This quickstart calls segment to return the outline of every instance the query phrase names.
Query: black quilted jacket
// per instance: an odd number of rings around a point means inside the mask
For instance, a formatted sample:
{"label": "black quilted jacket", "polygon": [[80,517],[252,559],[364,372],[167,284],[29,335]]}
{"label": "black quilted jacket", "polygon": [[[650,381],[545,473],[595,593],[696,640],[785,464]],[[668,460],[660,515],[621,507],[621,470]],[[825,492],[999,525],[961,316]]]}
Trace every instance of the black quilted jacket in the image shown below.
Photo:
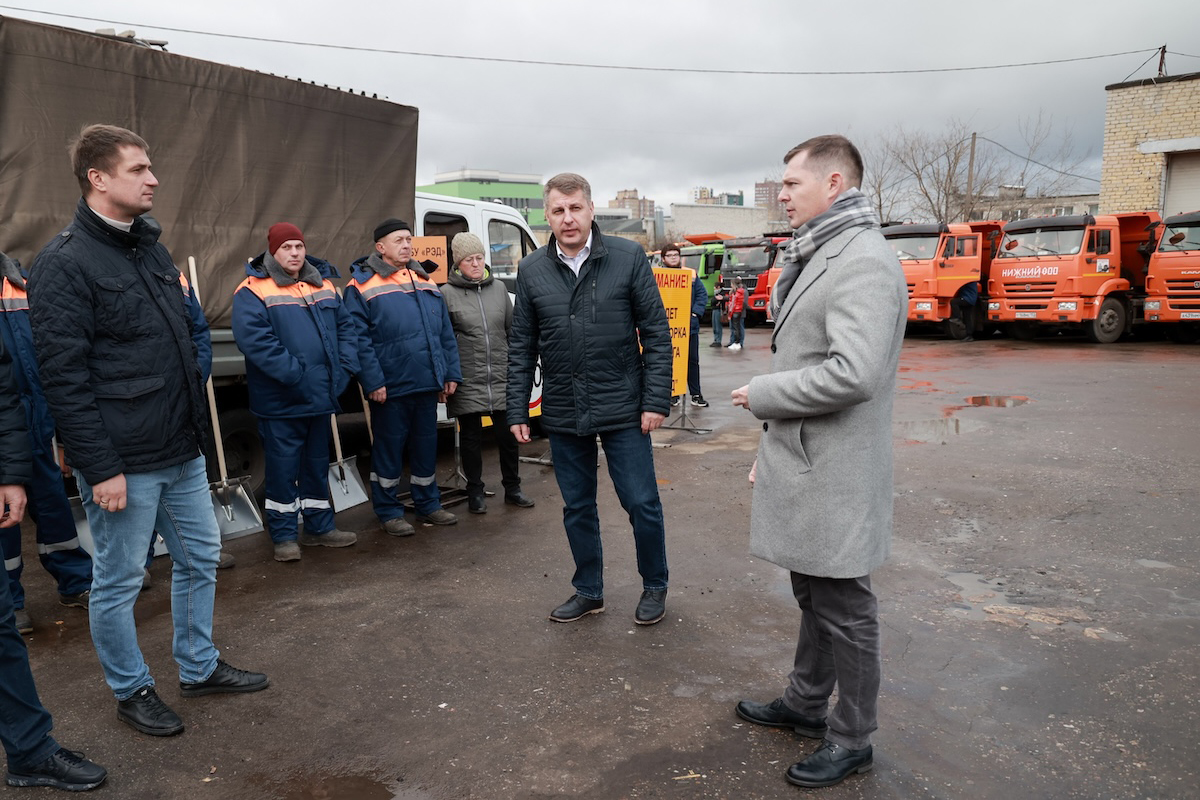
{"label": "black quilted jacket", "polygon": [[30,314],[43,388],[69,462],[92,485],[124,472],[146,472],[181,464],[198,456],[206,422],[201,373],[178,272],[166,248],[158,242],[158,229],[139,217],[128,234],[103,223],[81,199],[73,222],[44,248],[33,263],[29,285]]}
{"label": "black quilted jacket", "polygon": [[547,431],[580,435],[639,426],[643,411],[669,413],[672,348],[667,320],[655,278],[644,252],[637,244],[618,238],[602,236],[593,224],[593,248],[577,277],[558,257],[555,239],[522,260],[519,266],[513,322],[510,336],[506,418],[510,425],[529,422],[528,402],[539,356],[543,383],[541,425]]}

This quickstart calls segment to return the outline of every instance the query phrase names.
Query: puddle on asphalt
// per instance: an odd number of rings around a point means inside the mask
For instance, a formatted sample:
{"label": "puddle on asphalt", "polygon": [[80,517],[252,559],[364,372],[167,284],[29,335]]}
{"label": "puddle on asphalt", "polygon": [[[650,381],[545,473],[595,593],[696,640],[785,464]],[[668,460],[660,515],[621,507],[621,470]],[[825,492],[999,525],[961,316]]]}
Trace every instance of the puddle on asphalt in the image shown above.
{"label": "puddle on asphalt", "polygon": [[433,796],[417,788],[404,788],[392,789],[378,780],[362,776],[354,776],[323,774],[291,775],[286,780],[270,781],[273,796],[289,800],[430,800]]}
{"label": "puddle on asphalt", "polygon": [[989,581],[975,573],[947,573],[945,578],[960,589],[958,602],[952,603],[950,614],[970,621],[988,621],[1016,628],[1026,629],[1033,633],[1044,633],[1059,629],[1081,634],[1088,638],[1116,642],[1126,641],[1126,637],[1089,624],[1092,618],[1085,612],[1076,608],[1046,608],[1014,603],[997,582]]}
{"label": "puddle on asphalt", "polygon": [[1025,396],[1011,395],[980,395],[966,397],[965,401],[968,405],[980,407],[1015,407],[1030,402],[1029,398]]}

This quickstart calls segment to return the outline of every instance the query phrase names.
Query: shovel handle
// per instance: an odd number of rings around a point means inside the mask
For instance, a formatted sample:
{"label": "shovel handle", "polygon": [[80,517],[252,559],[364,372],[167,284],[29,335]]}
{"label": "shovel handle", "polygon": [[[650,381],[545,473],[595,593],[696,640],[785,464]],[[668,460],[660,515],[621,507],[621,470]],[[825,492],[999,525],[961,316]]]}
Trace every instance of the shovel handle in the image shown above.
{"label": "shovel handle", "polygon": [[[215,395],[215,391],[211,374],[210,374],[206,387],[207,400],[214,434],[214,448],[216,452],[220,477],[222,482],[226,482],[228,477],[223,447],[223,439],[220,427]],[[200,295],[198,287],[196,259],[189,255],[188,260],[191,288],[197,303],[200,304]]]}
{"label": "shovel handle", "polygon": [[371,414],[368,401],[363,391],[361,384],[359,384],[358,388],[367,427],[370,443],[374,443],[371,418]]}
{"label": "shovel handle", "polygon": [[330,420],[335,452],[335,460],[340,465],[343,460],[343,456],[339,429],[336,414],[330,414]]}

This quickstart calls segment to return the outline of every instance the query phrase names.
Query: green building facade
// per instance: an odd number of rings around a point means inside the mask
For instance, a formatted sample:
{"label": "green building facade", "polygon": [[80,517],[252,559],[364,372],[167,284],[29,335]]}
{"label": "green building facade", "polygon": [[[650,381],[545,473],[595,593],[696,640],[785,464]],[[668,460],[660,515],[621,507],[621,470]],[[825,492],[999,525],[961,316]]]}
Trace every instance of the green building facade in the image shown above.
{"label": "green building facade", "polygon": [[433,184],[416,187],[418,191],[428,192],[467,199],[497,201],[514,208],[525,217],[529,225],[534,228],[546,226],[543,198],[543,188],[540,175],[505,173],[489,170],[462,169],[457,171],[437,174]]}

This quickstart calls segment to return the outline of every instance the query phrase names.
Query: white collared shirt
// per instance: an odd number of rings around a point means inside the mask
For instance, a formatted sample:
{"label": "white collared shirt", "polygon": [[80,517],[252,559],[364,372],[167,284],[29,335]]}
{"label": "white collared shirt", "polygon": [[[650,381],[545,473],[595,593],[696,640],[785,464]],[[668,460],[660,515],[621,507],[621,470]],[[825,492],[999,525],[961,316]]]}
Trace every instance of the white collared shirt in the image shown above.
{"label": "white collared shirt", "polygon": [[590,231],[588,237],[584,245],[574,257],[566,255],[556,241],[556,249],[559,257],[574,273],[578,277],[580,269],[590,254],[593,234]]}

